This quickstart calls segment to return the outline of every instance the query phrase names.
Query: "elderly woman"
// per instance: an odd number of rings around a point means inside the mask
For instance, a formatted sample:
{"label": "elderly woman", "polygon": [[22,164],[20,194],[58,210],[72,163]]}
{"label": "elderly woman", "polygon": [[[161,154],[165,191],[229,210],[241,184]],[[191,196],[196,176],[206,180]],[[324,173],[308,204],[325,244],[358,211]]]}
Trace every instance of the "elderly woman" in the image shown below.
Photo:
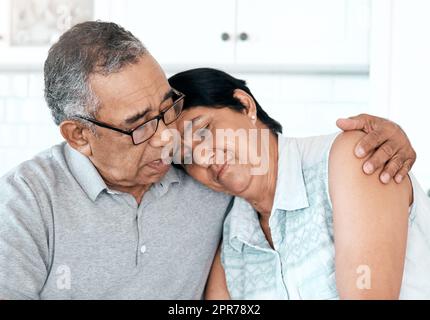
{"label": "elderly woman", "polygon": [[[363,133],[356,131],[309,138],[291,138],[281,135],[282,127],[262,109],[244,82],[223,72],[211,69],[196,69],[177,74],[169,79],[170,85],[186,95],[184,110],[178,121],[178,128],[185,141],[186,129],[191,127],[194,138],[201,136],[190,144],[185,143],[184,168],[187,173],[211,189],[235,196],[230,212],[225,220],[222,244],[215,258],[206,291],[207,299],[365,299],[430,298],[430,206],[426,196],[412,175],[398,183],[381,184],[376,175],[368,176],[362,174],[363,161],[355,157],[352,151]],[[241,140],[241,145],[248,144],[245,162],[235,143],[226,143],[215,134],[220,129],[247,132],[246,141]],[[267,170],[256,174],[256,158],[267,161]],[[216,139],[212,142],[202,135],[205,130],[211,132]],[[252,130],[258,132],[256,143],[250,143]],[[213,161],[221,154],[222,162]],[[186,161],[192,155],[194,161]]]}

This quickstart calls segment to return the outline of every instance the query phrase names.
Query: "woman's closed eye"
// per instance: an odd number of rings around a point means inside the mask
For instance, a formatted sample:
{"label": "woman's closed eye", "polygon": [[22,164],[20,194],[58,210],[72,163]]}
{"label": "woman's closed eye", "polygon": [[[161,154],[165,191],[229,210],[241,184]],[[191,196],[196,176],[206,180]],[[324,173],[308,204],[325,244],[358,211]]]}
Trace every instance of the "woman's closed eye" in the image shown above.
{"label": "woman's closed eye", "polygon": [[193,159],[193,155],[192,148],[190,148],[184,147],[184,150],[182,160],[184,165],[189,164],[191,164]]}
{"label": "woman's closed eye", "polygon": [[208,129],[209,125],[207,125],[203,127],[198,129],[194,132],[194,136],[199,137],[199,138],[206,137],[208,134]]}

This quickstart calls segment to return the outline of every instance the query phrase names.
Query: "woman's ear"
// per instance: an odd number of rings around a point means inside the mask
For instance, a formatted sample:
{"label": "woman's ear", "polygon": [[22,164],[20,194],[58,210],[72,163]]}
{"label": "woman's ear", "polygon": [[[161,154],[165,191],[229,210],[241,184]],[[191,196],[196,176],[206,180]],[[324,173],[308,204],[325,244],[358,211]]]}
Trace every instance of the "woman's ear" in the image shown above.
{"label": "woman's ear", "polygon": [[257,120],[257,110],[255,101],[248,93],[241,89],[235,89],[233,96],[236,100],[237,100],[245,107],[244,112],[251,120],[253,124],[256,124]]}

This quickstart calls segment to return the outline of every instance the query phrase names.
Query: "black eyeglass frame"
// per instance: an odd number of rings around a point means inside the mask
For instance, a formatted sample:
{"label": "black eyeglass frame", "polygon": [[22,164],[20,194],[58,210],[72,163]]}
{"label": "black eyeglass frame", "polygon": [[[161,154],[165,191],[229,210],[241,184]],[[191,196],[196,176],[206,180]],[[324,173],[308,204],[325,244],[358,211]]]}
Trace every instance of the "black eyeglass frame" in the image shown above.
{"label": "black eyeglass frame", "polygon": [[[159,121],[162,119],[165,125],[169,125],[177,120],[181,114],[183,109],[183,104],[180,111],[175,118],[167,123],[165,122],[164,115],[170,110],[175,107],[185,99],[185,95],[177,90],[172,88],[172,90],[178,97],[172,104],[171,106],[162,111],[155,117],[150,119],[139,125],[133,129],[127,131],[110,125],[106,123],[98,121],[99,120],[89,118],[84,116],[77,115],[75,118],[81,119],[92,123],[100,127],[112,130],[130,136],[134,145],[138,145],[145,142],[149,140],[154,136],[158,129]],[[141,128],[150,122],[156,120],[157,120],[157,125],[156,123],[155,129],[151,136],[140,142],[136,143],[134,139],[133,133],[137,130]]]}

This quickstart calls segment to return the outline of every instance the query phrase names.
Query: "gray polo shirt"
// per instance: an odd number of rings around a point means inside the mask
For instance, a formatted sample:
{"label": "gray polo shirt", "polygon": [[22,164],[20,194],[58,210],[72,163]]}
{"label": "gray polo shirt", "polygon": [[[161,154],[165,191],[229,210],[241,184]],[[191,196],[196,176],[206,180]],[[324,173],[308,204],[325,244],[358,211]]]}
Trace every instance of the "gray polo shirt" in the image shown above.
{"label": "gray polo shirt", "polygon": [[197,299],[201,298],[214,255],[220,240],[222,225],[231,197],[211,191],[182,172],[172,167],[163,179],[150,188],[139,206],[132,195],[109,190],[90,160],[64,143],[53,147],[19,166],[0,179],[0,299]]}

